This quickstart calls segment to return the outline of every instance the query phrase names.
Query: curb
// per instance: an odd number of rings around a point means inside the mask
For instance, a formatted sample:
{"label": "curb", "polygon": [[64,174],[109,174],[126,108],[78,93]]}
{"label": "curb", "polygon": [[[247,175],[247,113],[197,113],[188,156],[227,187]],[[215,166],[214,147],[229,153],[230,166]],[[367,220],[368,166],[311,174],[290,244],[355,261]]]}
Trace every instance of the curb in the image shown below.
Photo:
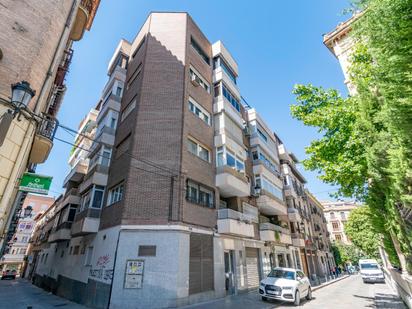
{"label": "curb", "polygon": [[346,275],[342,277],[328,282],[315,287],[312,287],[312,291],[315,291],[327,286],[331,285],[332,284],[347,278],[350,276],[348,275]]}

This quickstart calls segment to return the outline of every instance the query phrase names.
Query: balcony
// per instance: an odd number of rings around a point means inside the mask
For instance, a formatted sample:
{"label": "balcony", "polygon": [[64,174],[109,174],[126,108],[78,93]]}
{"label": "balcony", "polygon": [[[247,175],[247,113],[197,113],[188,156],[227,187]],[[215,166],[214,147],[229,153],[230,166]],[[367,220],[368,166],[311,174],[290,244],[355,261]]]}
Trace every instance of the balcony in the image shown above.
{"label": "balcony", "polygon": [[219,188],[221,196],[226,197],[231,197],[236,196],[241,197],[245,197],[250,195],[250,184],[247,179],[245,175],[228,166],[222,166],[217,168],[216,181],[216,186]]}
{"label": "balcony", "polygon": [[305,241],[302,234],[296,233],[292,233],[292,245],[296,247],[305,247]]}
{"label": "balcony", "polygon": [[262,241],[274,242],[288,245],[292,244],[292,242],[289,229],[270,223],[261,223],[259,226],[260,233],[260,237]]}
{"label": "balcony", "polygon": [[71,238],[71,230],[72,222],[64,222],[62,223],[52,230],[48,239],[48,242],[56,242],[68,240]]}
{"label": "balcony", "polygon": [[34,164],[43,163],[47,159],[51,149],[53,145],[53,141],[54,137],[57,127],[57,120],[47,116],[48,115],[43,115],[44,117],[38,125],[34,138],[29,161]]}
{"label": "balcony", "polygon": [[101,109],[98,116],[97,115],[96,122],[99,124],[103,117],[104,118],[108,109],[111,109],[116,111],[119,112],[121,107],[121,97],[116,95],[113,93],[111,93],[103,103],[101,107]]}
{"label": "balcony", "polygon": [[285,185],[284,188],[284,193],[285,197],[298,198],[298,196],[296,192],[292,186],[290,185]]}
{"label": "balcony", "polygon": [[239,127],[243,128],[244,126],[244,121],[241,114],[233,106],[223,95],[218,95],[220,96],[216,97],[213,105],[213,110],[214,114],[220,113],[220,112],[224,111]]}
{"label": "balcony", "polygon": [[231,92],[238,98],[240,98],[241,97],[240,92],[238,87],[227,74],[223,69],[222,67],[217,67],[213,72],[213,83],[220,82],[218,81],[223,81],[229,90]]}
{"label": "balcony", "polygon": [[289,220],[292,222],[301,222],[302,220],[301,216],[298,210],[299,209],[289,207],[287,210]]}
{"label": "balcony", "polygon": [[106,186],[108,179],[108,177],[109,167],[104,165],[98,164],[97,164],[91,168],[87,173],[83,181],[79,187],[79,192],[82,193],[87,189],[94,184],[102,186]]}
{"label": "balcony", "polygon": [[90,208],[77,214],[71,228],[71,236],[79,236],[88,234],[97,233],[99,229],[100,221],[100,216],[101,210],[99,209]]}
{"label": "balcony", "polygon": [[260,195],[257,200],[257,204],[259,209],[263,214],[268,215],[288,215],[287,208],[284,203],[270,193],[263,189],[262,189]]}
{"label": "balcony", "polygon": [[90,27],[89,24],[90,24],[89,20],[93,18],[94,10],[95,12],[93,1],[89,0],[82,0],[79,6],[77,11],[75,20],[70,34],[70,39],[74,41],[77,41],[81,39],[83,35],[85,30]]}
{"label": "balcony", "polygon": [[88,165],[87,161],[85,159],[81,159],[77,161],[77,162],[66,177],[63,182],[64,186],[65,187],[69,181],[75,182],[78,183],[80,182],[87,171]]}
{"label": "balcony", "polygon": [[[62,207],[67,206],[65,205],[72,204],[79,205],[80,203],[80,196],[78,195],[78,191],[76,188],[72,188],[66,192],[63,200],[61,204]],[[58,211],[57,209],[56,211]]]}
{"label": "balcony", "polygon": [[239,236],[243,237],[254,238],[254,227],[252,223],[252,219],[246,215],[240,212],[230,209],[218,209],[218,218],[217,223],[218,229],[218,233],[223,234],[227,234]]}
{"label": "balcony", "polygon": [[6,255],[5,253],[1,259],[1,263],[3,264],[14,263],[23,263],[24,261],[25,254],[13,254],[7,253]]}

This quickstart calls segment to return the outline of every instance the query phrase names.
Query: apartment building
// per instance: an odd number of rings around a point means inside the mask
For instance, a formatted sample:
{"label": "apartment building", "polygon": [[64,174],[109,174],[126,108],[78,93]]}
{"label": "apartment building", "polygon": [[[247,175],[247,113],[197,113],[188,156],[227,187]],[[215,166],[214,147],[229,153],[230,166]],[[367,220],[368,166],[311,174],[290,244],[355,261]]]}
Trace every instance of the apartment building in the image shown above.
{"label": "apartment building", "polygon": [[108,67],[109,80],[103,91],[101,100],[82,122],[69,160],[71,170],[64,182],[66,192],[49,212],[40,219],[35,234],[38,261],[32,273],[36,284],[66,298],[97,308],[159,308],[179,306],[257,289],[260,280],[275,266],[301,268],[307,265],[305,253],[305,231],[309,235],[312,224],[304,223],[300,212],[307,208],[303,198],[305,180],[295,166],[297,160],[285,147],[257,112],[243,101],[238,85],[239,71],[236,61],[221,41],[211,44],[187,13],[151,13],[132,43],[121,41]]}
{"label": "apartment building", "polygon": [[313,245],[313,251],[311,252],[313,260],[315,271],[317,277],[323,277],[328,275],[332,267],[336,266],[334,261],[333,254],[331,247],[331,243],[329,238],[329,234],[327,226],[327,223],[324,212],[324,207],[316,198],[316,197],[307,190],[306,191],[307,201],[308,205],[308,209],[310,213],[311,232],[310,239]]}
{"label": "apartment building", "polygon": [[25,200],[20,214],[18,214],[18,222],[16,230],[11,240],[6,247],[3,255],[0,260],[0,270],[16,270],[19,275],[22,275],[24,271],[25,258],[31,235],[35,227],[35,218],[47,210],[54,202],[54,198],[50,197],[31,194],[28,194]]}
{"label": "apartment building", "polygon": [[[34,1],[20,1],[4,0],[0,13],[0,90],[0,116],[2,116],[0,135],[0,211],[0,254],[5,244],[11,240],[17,221],[13,221],[14,214],[20,212],[26,193],[18,191],[19,180],[25,171],[35,172],[36,164],[43,163],[47,158],[53,145],[54,134],[57,128],[57,115],[66,90],[65,77],[69,69],[73,53],[73,42],[80,40],[86,30],[90,30],[95,15],[99,5],[100,0],[59,0],[52,3],[46,0]],[[34,97],[23,102],[13,101],[11,86],[25,89]],[[19,114],[13,114],[18,104],[21,108]]]}
{"label": "apartment building", "polygon": [[345,232],[344,227],[349,217],[351,211],[361,206],[354,202],[346,201],[323,201],[322,204],[324,208],[324,212],[327,224],[329,235],[331,241],[336,241],[341,242],[345,244],[352,244]]}
{"label": "apartment building", "polygon": [[36,262],[30,274],[35,284],[62,296],[92,307],[102,308],[107,306],[107,297],[103,296],[109,292],[105,285],[95,278],[107,281],[108,273],[100,275],[91,269],[93,253],[93,247],[99,247],[102,251],[104,245],[98,237],[101,210],[108,177],[110,161],[115,138],[115,133],[120,111],[120,104],[123,91],[130,48],[130,44],[126,40],[121,40],[108,66],[108,81],[103,89],[101,98],[80,123],[71,154],[68,162],[71,168],[64,181],[65,193],[55,203],[53,208],[39,219],[36,231],[33,236],[33,258]]}

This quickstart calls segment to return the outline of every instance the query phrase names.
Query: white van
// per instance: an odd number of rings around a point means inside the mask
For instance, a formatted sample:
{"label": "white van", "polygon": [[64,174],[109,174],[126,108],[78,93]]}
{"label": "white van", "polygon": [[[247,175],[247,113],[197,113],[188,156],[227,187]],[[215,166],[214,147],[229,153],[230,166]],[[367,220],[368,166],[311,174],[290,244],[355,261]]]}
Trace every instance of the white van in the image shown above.
{"label": "white van", "polygon": [[385,279],[384,274],[381,268],[376,260],[372,259],[361,259],[363,260],[359,260],[359,263],[360,273],[364,283],[369,282],[385,282]]}

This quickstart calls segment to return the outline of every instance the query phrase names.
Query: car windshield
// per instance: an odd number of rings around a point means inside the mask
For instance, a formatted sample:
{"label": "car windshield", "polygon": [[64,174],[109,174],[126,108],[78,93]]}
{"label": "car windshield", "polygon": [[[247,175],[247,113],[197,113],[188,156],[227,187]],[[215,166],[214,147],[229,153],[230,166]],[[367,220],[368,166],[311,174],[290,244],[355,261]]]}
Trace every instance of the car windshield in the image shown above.
{"label": "car windshield", "polygon": [[274,269],[269,273],[268,277],[280,278],[294,280],[295,278],[295,272],[291,271],[289,271],[278,269]]}
{"label": "car windshield", "polygon": [[379,269],[378,265],[376,264],[368,263],[364,263],[366,264],[360,264],[361,269]]}

